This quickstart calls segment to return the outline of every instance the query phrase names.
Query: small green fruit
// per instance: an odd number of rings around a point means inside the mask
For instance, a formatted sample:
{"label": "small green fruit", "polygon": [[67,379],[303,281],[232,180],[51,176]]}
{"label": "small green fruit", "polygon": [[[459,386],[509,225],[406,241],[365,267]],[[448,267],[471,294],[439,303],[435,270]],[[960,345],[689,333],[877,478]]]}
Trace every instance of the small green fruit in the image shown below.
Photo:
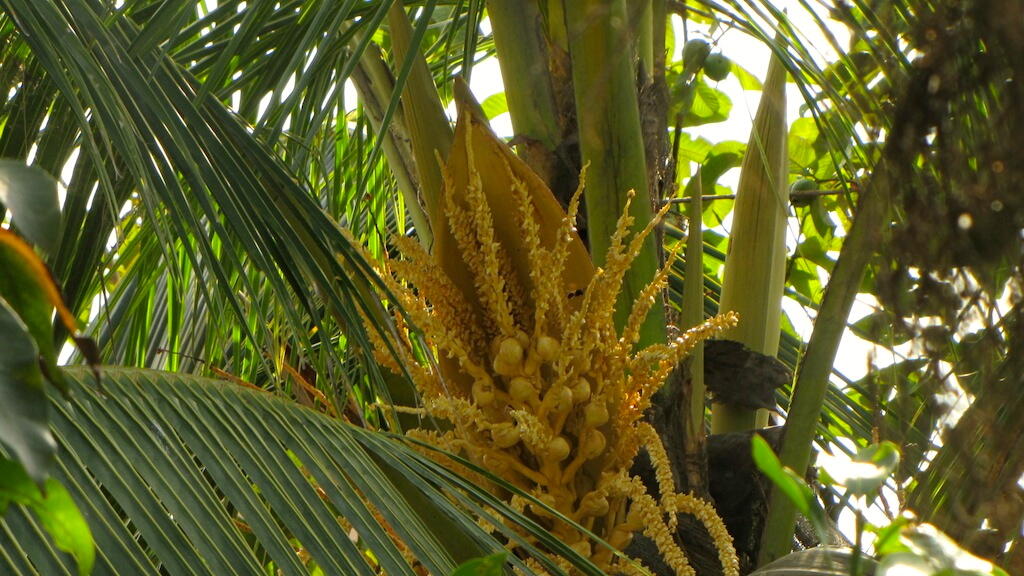
{"label": "small green fruit", "polygon": [[[792,184],[790,188],[790,193],[796,193],[817,190],[818,186],[817,182],[811,179],[799,179]],[[810,205],[814,199],[813,197],[801,197],[798,195],[790,198],[792,205],[796,207],[802,207]]]}
{"label": "small green fruit", "polygon": [[791,192],[801,192],[805,191],[816,190],[818,186],[817,182],[814,180],[805,178],[797,180],[792,184],[790,188]]}
{"label": "small green fruit", "polygon": [[682,56],[685,74],[694,74],[699,70],[710,53],[711,47],[707,41],[700,39],[695,39],[687,42],[683,49]]}
{"label": "small green fruit", "polygon": [[708,55],[704,61],[703,67],[705,75],[712,80],[717,81],[724,80],[729,74],[731,70],[731,60],[720,53],[716,53]]}

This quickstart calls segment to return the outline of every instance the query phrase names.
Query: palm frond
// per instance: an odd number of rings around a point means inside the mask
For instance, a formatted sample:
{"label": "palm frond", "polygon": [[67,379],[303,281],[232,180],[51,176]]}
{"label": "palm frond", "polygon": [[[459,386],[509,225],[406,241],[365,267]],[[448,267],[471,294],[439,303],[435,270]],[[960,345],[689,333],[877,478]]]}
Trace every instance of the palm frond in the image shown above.
{"label": "palm frond", "polygon": [[[290,362],[313,364],[322,375],[337,374],[343,363],[338,344],[318,335],[343,333],[353,350],[370,350],[362,329],[361,312],[381,306],[360,296],[352,275],[372,280],[370,268],[324,211],[319,199],[302,186],[273,151],[253,138],[249,129],[182,65],[160,48],[136,51],[140,45],[164,46],[178,37],[161,39],[151,24],[140,29],[127,10],[100,9],[88,0],[56,5],[17,1],[5,3],[6,15],[20,30],[11,37],[27,54],[27,67],[36,67],[51,88],[45,95],[24,93],[54,107],[48,121],[64,120],[58,131],[49,127],[42,136],[65,143],[48,167],[55,172],[79,145],[81,151],[69,191],[68,240],[55,267],[70,286],[77,313],[85,314],[94,296],[117,286],[120,273],[148,275],[155,269],[166,270],[166,297],[175,305],[185,299],[184,286],[198,286],[198,296],[211,311],[236,317],[237,333],[223,334],[207,322],[196,342],[206,343],[199,356],[230,369],[253,368],[242,377],[275,380],[274,360],[283,350],[300,349],[309,353]],[[152,303],[137,291],[115,291],[136,298],[125,306],[110,302],[132,316],[137,344],[117,360],[152,366],[152,351],[178,343],[183,315],[166,315],[167,324],[154,323]],[[129,267],[114,260],[106,245],[112,232],[118,245],[130,246],[133,230],[154,248]],[[227,365],[228,349],[239,341],[248,342],[248,361]],[[308,167],[309,134],[301,147],[280,153],[286,163],[298,158]],[[273,322],[259,316],[268,300],[277,304]],[[107,268],[104,280],[87,271],[79,285],[71,273]],[[331,92],[298,90],[318,102]],[[105,211],[84,209],[91,201],[107,207]],[[80,130],[77,139],[65,133],[71,124]],[[275,132],[272,123],[263,122],[259,130]],[[366,361],[363,366],[372,373],[376,365]],[[38,133],[29,129],[29,144]]]}
{"label": "palm frond", "polygon": [[[308,574],[314,566],[333,574],[415,574],[411,558],[434,574],[447,574],[467,558],[503,551],[503,545],[477,524],[477,518],[488,521],[529,554],[539,554],[520,534],[503,526],[503,516],[569,557],[586,573],[596,573],[588,564],[491,494],[449,472],[396,439],[344,424],[268,394],[220,381],[147,370],[105,369],[101,395],[88,371],[75,369],[67,371],[75,399],[53,401],[55,433],[61,446],[57,477],[65,484],[89,522],[98,548],[96,573],[257,574],[274,568],[285,574]],[[35,574],[29,563],[47,574],[73,573],[72,561],[55,550],[36,521],[18,509],[0,520],[0,550],[19,551],[15,554],[0,554],[0,569],[6,574]],[[519,558],[511,557],[512,564],[524,568]],[[541,566],[555,567],[541,558]]]}

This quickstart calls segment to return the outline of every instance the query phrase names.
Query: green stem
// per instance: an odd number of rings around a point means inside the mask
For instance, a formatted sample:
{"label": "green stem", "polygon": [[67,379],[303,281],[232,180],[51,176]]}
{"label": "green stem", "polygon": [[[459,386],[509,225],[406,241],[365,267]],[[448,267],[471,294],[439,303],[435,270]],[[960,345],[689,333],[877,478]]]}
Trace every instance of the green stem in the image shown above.
{"label": "green stem", "polygon": [[[382,149],[388,164],[396,180],[398,187],[415,228],[417,237],[424,246],[429,247],[432,243],[432,234],[429,221],[417,195],[419,188],[419,178],[413,153],[410,146],[404,122],[404,116],[399,110],[387,126],[388,133],[383,140]],[[381,131],[388,99],[392,97],[394,89],[394,79],[390,73],[377,45],[371,43],[366,47],[352,76],[360,100],[374,130]]]}
{"label": "green stem", "polygon": [[[880,242],[889,219],[889,174],[884,165],[860,195],[856,216],[843,245],[824,294],[807,348],[799,366],[791,400],[780,456],[782,464],[800,473],[806,470],[810,462],[811,448],[833,365],[849,314],[859,289],[864,271]],[[791,501],[776,486],[772,492],[761,545],[759,564],[763,565],[791,551],[796,511]]]}
{"label": "green stem", "polygon": [[[402,93],[402,106],[418,169],[422,200],[428,216],[432,219],[438,219],[440,212],[443,182],[440,168],[437,163],[436,154],[446,157],[453,141],[453,132],[422,52],[416,53]],[[394,66],[400,66],[412,49],[419,49],[411,46],[413,30],[401,2],[394,2],[391,7],[388,16],[390,28]]]}
{"label": "green stem", "polygon": [[547,36],[542,16],[535,0],[488,0],[487,6],[505,89],[507,103],[515,134],[521,142],[517,147],[524,160],[552,187],[554,173],[559,163],[556,154],[562,139],[550,69]]}
{"label": "green stem", "polygon": [[665,75],[667,54],[666,31],[669,21],[667,5],[667,0],[651,0],[652,8],[653,65],[652,72],[652,76],[664,78]]}
{"label": "green stem", "polygon": [[655,56],[655,29],[654,8],[651,0],[642,0],[642,10],[640,13],[637,31],[637,46],[638,58],[643,67],[643,72],[645,76],[643,82],[647,82],[654,76]]}
{"label": "green stem", "polygon": [[[603,265],[617,221],[630,191],[636,191],[629,213],[635,218],[634,231],[650,222],[652,215],[632,55],[629,25],[624,0],[579,0],[565,3],[580,144],[583,160],[589,164],[585,196],[591,253],[596,265]],[[650,237],[626,274],[616,312],[616,320],[620,327],[627,317],[632,304],[657,272],[658,261],[654,238]],[[648,315],[641,331],[639,346],[665,341],[665,320],[663,306],[655,306]]]}
{"label": "green stem", "polygon": [[540,0],[543,4],[542,8],[546,18],[548,34],[552,45],[565,52],[569,51],[568,31],[566,25],[567,20],[564,0]]}
{"label": "green stem", "polygon": [[[692,200],[687,206],[688,236],[687,236],[682,318],[683,328],[688,329],[701,323],[704,319],[702,203],[701,171],[699,169],[691,179],[686,192]],[[703,376],[703,342],[700,342],[690,356],[690,408],[686,424],[687,453],[691,453],[691,446],[703,441],[705,433],[705,398],[706,388]]]}

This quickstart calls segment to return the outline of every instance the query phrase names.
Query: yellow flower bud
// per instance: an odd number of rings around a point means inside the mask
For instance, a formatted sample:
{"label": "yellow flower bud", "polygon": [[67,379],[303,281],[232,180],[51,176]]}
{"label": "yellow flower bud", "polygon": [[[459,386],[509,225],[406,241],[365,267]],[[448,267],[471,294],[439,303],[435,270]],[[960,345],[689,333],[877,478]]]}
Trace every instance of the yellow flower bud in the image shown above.
{"label": "yellow flower bud", "polygon": [[512,376],[518,374],[522,369],[524,348],[516,338],[505,338],[500,344],[496,355],[493,361],[493,367],[495,372],[504,376]]}
{"label": "yellow flower bud", "polygon": [[560,385],[550,389],[548,392],[550,399],[546,398],[547,401],[550,402],[552,413],[558,415],[564,414],[573,408],[573,391],[565,386]]}
{"label": "yellow flower bud", "polygon": [[572,397],[573,403],[578,404],[590,399],[591,395],[591,387],[589,382],[586,378],[580,377],[572,389]]}
{"label": "yellow flower bud", "polygon": [[609,421],[609,415],[606,403],[603,401],[597,401],[589,404],[584,407],[584,424],[588,427],[595,428],[603,425]]}
{"label": "yellow flower bud", "polygon": [[558,340],[550,336],[544,335],[538,338],[536,345],[537,352],[541,359],[546,362],[551,362],[559,356],[560,350],[560,344]]}
{"label": "yellow flower bud", "polygon": [[[552,508],[556,508],[556,502],[554,496],[550,494],[541,494],[539,495],[535,495],[536,499],[542,502]],[[538,517],[549,518],[553,515],[542,507],[536,504],[531,503],[530,508]]]}
{"label": "yellow flower bud", "polygon": [[596,429],[590,429],[587,433],[581,448],[581,452],[587,460],[595,458],[603,453],[606,447],[607,442],[604,434]]}
{"label": "yellow flower bud", "polygon": [[621,550],[625,549],[628,546],[632,539],[632,533],[617,527],[607,540],[610,545],[616,549]]}
{"label": "yellow flower bud", "polygon": [[638,505],[633,505],[628,512],[624,526],[629,529],[636,530],[643,528],[647,523],[645,517]]}
{"label": "yellow flower bud", "polygon": [[581,513],[587,516],[598,517],[605,516],[609,510],[609,503],[605,495],[599,491],[592,491],[585,495],[580,502],[579,509]]}
{"label": "yellow flower bud", "polygon": [[571,449],[569,442],[564,437],[558,436],[549,442],[547,447],[546,456],[556,461],[561,461],[568,457]]}
{"label": "yellow flower bud", "polygon": [[537,392],[530,381],[526,378],[522,377],[515,377],[510,381],[508,388],[509,395],[515,400],[521,402],[526,402],[537,398]]}
{"label": "yellow flower bud", "polygon": [[589,558],[591,554],[591,545],[588,540],[582,539],[570,545],[572,549],[585,558]]}
{"label": "yellow flower bud", "polygon": [[492,427],[490,431],[495,447],[503,449],[511,447],[519,442],[520,438],[520,434],[518,429],[513,423],[498,423]]}
{"label": "yellow flower bud", "polygon": [[482,406],[487,406],[493,403],[495,399],[495,395],[493,385],[490,381],[478,380],[474,382],[472,389],[472,396],[477,405]]}

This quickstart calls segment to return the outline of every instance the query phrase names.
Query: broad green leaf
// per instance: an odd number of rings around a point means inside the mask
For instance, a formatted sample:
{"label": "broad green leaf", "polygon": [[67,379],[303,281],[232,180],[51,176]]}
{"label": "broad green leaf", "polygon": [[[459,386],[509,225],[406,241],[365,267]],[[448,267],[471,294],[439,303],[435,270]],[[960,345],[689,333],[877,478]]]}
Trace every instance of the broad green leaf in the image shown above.
{"label": "broad green leaf", "polygon": [[45,490],[41,490],[31,479],[19,463],[0,457],[0,513],[1,515],[9,502],[24,506],[31,511],[58,548],[70,554],[76,561],[79,575],[85,575],[91,573],[95,560],[95,546],[89,527],[77,506],[64,486],[54,478],[48,478],[45,483]]}
{"label": "broad green leaf", "polygon": [[61,218],[56,180],[41,169],[13,160],[0,159],[0,202],[11,212],[12,222],[25,238],[49,254],[55,254],[60,244]]}
{"label": "broad green leaf", "polygon": [[693,86],[693,101],[684,119],[683,126],[695,126],[727,120],[732,107],[732,100],[723,92],[706,84],[702,79],[698,79]]}
{"label": "broad green leaf", "polygon": [[731,169],[740,166],[742,159],[743,147],[741,146],[735,148],[730,146],[723,146],[720,144],[711,149],[707,157],[702,164],[702,186],[704,190],[714,190],[719,178]]}
{"label": "broad green leaf", "polygon": [[694,162],[702,164],[707,160],[709,154],[714,147],[711,142],[704,138],[698,137],[695,138],[687,133],[680,134],[678,153],[680,162]]}
{"label": "broad green leaf", "polygon": [[6,513],[8,505],[12,503],[20,505],[27,505],[42,498],[39,487],[35,484],[25,471],[24,467],[18,462],[0,456],[0,516]]}
{"label": "broad green leaf", "polygon": [[57,351],[54,345],[53,326],[51,317],[56,307],[59,318],[70,331],[75,332],[75,321],[63,303],[58,289],[45,265],[28,244],[9,230],[0,229],[0,270],[5,271],[0,276],[0,297],[4,298],[26,327],[34,340],[46,370],[45,377],[61,389],[64,389],[63,379],[57,364]]}
{"label": "broad green leaf", "polygon": [[801,476],[788,467],[784,467],[766,440],[757,434],[752,434],[752,453],[755,464],[775,485],[779,487],[800,513],[810,520],[822,541],[826,541],[828,532],[824,512],[816,500],[813,492]]}
{"label": "broad green leaf", "polygon": [[[718,198],[720,199],[706,200],[703,204],[703,212],[702,219],[703,223],[706,228],[714,228],[722,225],[726,217],[733,209],[736,200],[725,198]],[[714,195],[722,195],[731,193],[732,191],[722,186],[715,186],[713,190]]]}
{"label": "broad green leaf", "polygon": [[801,259],[796,261],[796,265],[789,271],[788,283],[797,293],[811,301],[816,301],[821,295],[823,289],[819,278],[807,261]]}
{"label": "broad green leaf", "polygon": [[38,350],[26,327],[0,295],[0,355],[0,441],[11,449],[34,482],[42,484],[48,475],[56,452],[56,443],[49,429],[48,404],[42,374],[39,367]]}
{"label": "broad green leaf", "polygon": [[860,496],[873,495],[882,487],[898,466],[900,459],[898,448],[892,442],[884,442],[861,449],[853,458],[838,457],[825,453],[820,454],[818,462],[830,482],[846,487],[851,493]]}
{"label": "broad green leaf", "polygon": [[817,126],[813,119],[807,118],[799,118],[792,123],[789,128],[788,147],[789,161],[801,174],[807,168],[813,166],[820,154],[816,148],[816,144],[819,134]]}
{"label": "broad green leaf", "polygon": [[504,113],[508,112],[508,106],[505,92],[499,92],[488,97],[481,103],[481,107],[489,120],[494,118]]}
{"label": "broad green leaf", "polygon": [[504,573],[504,566],[509,553],[503,552],[484,557],[470,560],[462,564],[451,573],[451,576],[502,576]]}
{"label": "broad green leaf", "polygon": [[800,476],[788,468],[784,468],[767,441],[755,433],[752,437],[752,452],[754,461],[757,466],[775,485],[779,486],[796,506],[801,513],[809,516],[813,495],[809,488]]}
{"label": "broad green leaf", "polygon": [[735,76],[744,90],[750,90],[759,91],[763,89],[763,84],[759,79],[745,68],[741,66],[733,59],[732,66],[732,71]]}
{"label": "broad green leaf", "polygon": [[894,322],[892,313],[885,310],[878,310],[863,317],[849,326],[855,335],[868,341],[888,346],[894,346],[907,342],[912,336],[909,332],[903,329],[900,322]]}
{"label": "broad green leaf", "polygon": [[714,144],[710,155],[716,156],[721,155],[736,155],[740,157],[740,162],[747,149],[747,143],[735,140],[724,140]]}
{"label": "broad green leaf", "polygon": [[807,238],[796,247],[796,254],[806,260],[830,272],[835,262],[828,254],[820,236],[813,236]]}
{"label": "broad green leaf", "polygon": [[880,556],[884,556],[892,553],[906,551],[907,547],[899,540],[903,530],[910,525],[911,520],[905,516],[899,516],[887,525],[876,527],[869,525],[867,528],[876,534],[876,538],[873,544],[876,554]]}
{"label": "broad green leaf", "polygon": [[86,575],[92,572],[95,561],[95,544],[88,524],[64,485],[54,478],[48,478],[45,485],[45,497],[37,504],[30,506],[43,527],[59,549],[69,553],[76,561],[79,575]]}

